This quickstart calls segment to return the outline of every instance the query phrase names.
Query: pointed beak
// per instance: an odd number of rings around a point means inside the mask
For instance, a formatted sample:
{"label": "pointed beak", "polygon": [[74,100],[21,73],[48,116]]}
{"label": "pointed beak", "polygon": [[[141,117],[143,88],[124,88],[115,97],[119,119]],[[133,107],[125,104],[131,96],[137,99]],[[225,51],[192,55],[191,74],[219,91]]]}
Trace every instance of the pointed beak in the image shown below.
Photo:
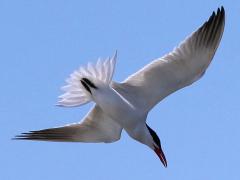
{"label": "pointed beak", "polygon": [[154,150],[155,152],[158,156],[161,161],[166,168],[167,166],[167,161],[163,152],[161,148],[160,146],[160,148],[156,147],[155,148]]}

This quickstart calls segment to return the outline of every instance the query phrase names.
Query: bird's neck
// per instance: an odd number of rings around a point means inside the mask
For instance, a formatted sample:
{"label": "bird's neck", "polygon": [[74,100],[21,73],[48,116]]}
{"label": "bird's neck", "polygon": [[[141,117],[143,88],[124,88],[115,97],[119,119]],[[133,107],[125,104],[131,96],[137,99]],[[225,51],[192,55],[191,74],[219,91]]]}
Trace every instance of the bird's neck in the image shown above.
{"label": "bird's neck", "polygon": [[131,137],[139,142],[144,144],[150,147],[151,149],[152,143],[152,139],[150,134],[146,126],[145,122],[143,123],[139,123],[135,128],[131,129],[126,129],[127,132]]}

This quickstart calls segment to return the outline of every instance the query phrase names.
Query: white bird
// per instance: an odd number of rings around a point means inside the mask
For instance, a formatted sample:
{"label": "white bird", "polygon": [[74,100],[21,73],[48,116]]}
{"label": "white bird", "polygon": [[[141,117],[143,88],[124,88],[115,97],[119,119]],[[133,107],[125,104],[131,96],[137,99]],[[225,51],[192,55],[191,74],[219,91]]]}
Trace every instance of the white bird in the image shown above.
{"label": "white bird", "polygon": [[225,16],[224,8],[222,6],[220,10],[218,7],[217,13],[213,12],[209,19],[202,26],[183,41],[180,45],[167,55],[153,61],[120,83],[112,81],[117,55],[117,53],[111,58],[102,61],[99,59],[96,64],[90,64],[86,67],[82,67],[71,74],[67,81],[68,85],[62,87],[65,92],[60,98],[58,105],[66,107],[80,106],[93,100],[96,103],[92,109],[81,122],[60,127],[46,129],[24,133],[15,137],[14,139],[27,140],[53,141],[66,142],[101,142],[110,143],[119,140],[123,129],[127,132],[129,136],[151,148],[158,156],[165,167],[167,167],[167,162],[161,146],[160,141],[155,131],[150,128],[146,123],[146,119],[149,112],[157,103],[167,96],[175,91],[191,84],[199,79],[204,74],[214,55],[221,39],[224,30]]}

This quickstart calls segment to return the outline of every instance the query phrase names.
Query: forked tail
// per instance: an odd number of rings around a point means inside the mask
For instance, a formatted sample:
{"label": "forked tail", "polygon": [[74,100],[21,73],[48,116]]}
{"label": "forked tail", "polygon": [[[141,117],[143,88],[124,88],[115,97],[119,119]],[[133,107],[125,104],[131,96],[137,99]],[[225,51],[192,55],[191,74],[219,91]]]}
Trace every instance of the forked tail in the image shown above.
{"label": "forked tail", "polygon": [[94,79],[95,80],[101,81],[102,83],[109,84],[111,83],[115,67],[117,55],[117,51],[112,58],[108,58],[105,60],[98,59],[97,63],[95,64],[87,63],[89,64],[85,67],[80,67],[78,70],[74,71],[66,81],[68,85],[62,86],[62,90],[66,92],[63,95],[59,96],[59,100],[57,104],[57,105],[66,107],[70,107],[82,105],[87,103],[91,101],[91,95],[84,87],[81,82],[82,78],[92,79],[94,83]]}

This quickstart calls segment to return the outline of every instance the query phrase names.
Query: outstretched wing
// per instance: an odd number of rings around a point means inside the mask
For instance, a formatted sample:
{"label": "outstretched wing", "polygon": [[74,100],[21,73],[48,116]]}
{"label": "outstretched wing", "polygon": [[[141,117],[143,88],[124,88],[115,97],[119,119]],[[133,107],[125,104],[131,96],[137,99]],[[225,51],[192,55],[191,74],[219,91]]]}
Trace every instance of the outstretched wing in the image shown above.
{"label": "outstretched wing", "polygon": [[70,142],[103,142],[108,143],[116,141],[120,139],[122,129],[123,128],[110,118],[105,115],[98,105],[96,105],[87,115],[82,122],[68,125],[61,127],[46,129],[35,131],[31,131],[27,133],[23,133],[17,136],[13,139],[24,140],[34,140],[47,141]]}
{"label": "outstretched wing", "polygon": [[168,95],[179,89],[191,84],[200,78],[204,73],[211,61],[219,44],[224,30],[225,16],[224,8],[222,6],[221,11],[219,8],[216,15],[214,11],[209,19],[198,30],[194,32],[188,37],[176,48],[172,52],[152,62],[134,74],[129,77],[121,84],[114,83],[112,87],[116,90],[137,107],[147,112],[158,102]]}

